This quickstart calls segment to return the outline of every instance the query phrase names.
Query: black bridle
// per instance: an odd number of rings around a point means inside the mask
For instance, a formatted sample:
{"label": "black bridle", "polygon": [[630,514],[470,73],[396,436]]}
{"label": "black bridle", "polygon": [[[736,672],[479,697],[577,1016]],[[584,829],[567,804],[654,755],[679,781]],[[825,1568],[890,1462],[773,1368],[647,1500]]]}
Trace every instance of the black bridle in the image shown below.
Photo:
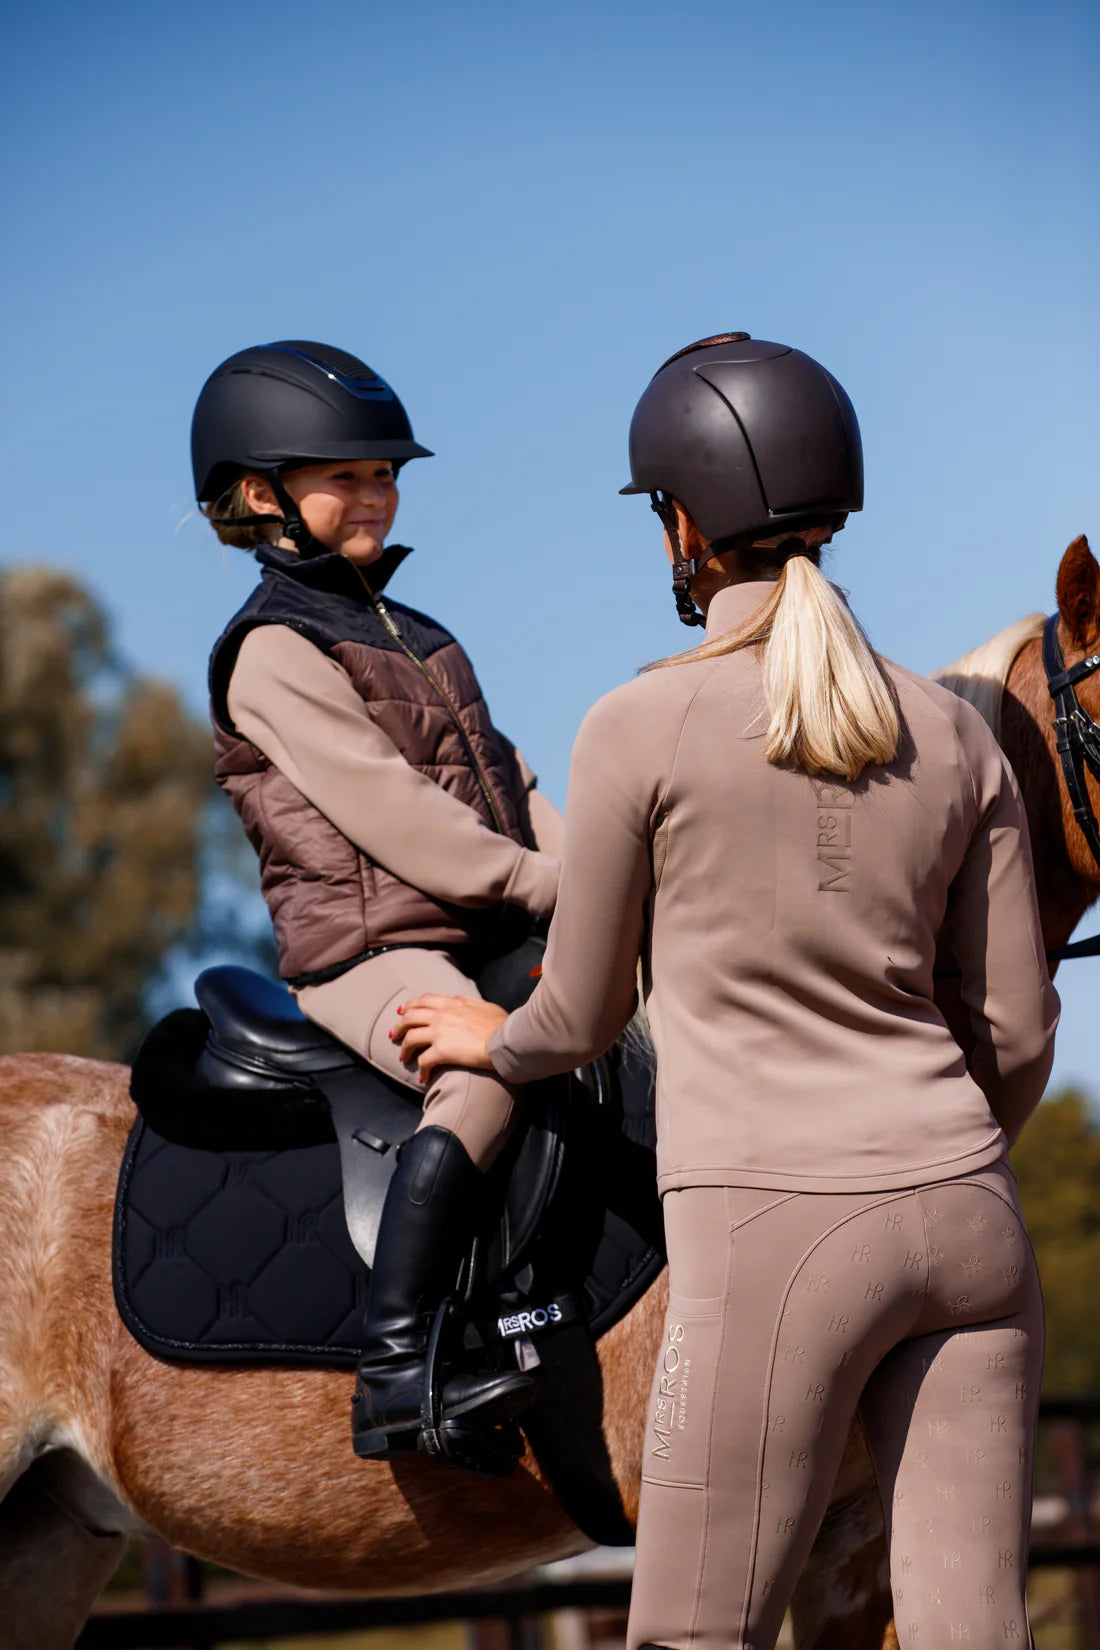
{"label": "black bridle", "polygon": [[1085,769],[1100,781],[1100,727],[1079,704],[1075,689],[1077,684],[1100,669],[1100,653],[1094,653],[1066,669],[1058,634],[1058,612],[1047,618],[1042,637],[1042,656],[1049,691],[1055,707],[1054,731],[1068,795],[1079,827],[1100,869],[1100,831],[1088,792]]}

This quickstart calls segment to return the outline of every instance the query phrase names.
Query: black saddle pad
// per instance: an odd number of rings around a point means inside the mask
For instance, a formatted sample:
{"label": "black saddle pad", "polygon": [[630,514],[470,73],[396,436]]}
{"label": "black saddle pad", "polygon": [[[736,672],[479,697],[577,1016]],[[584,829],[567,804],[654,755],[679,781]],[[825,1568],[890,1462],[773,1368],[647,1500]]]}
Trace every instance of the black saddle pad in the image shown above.
{"label": "black saddle pad", "polygon": [[[344,1217],[339,1149],[326,1142],[267,1151],[203,1150],[167,1141],[140,1117],[131,1131],[119,1180],[113,1260],[115,1296],[121,1317],[133,1337],[154,1356],[181,1362],[289,1364],[347,1368],[355,1365],[369,1274],[351,1244]],[[569,1292],[582,1319],[597,1337],[628,1310],[655,1278],[663,1263],[660,1214],[655,1188],[651,1078],[645,1063],[614,1055],[617,1107],[586,1112],[584,1128],[575,1132],[540,1236],[541,1274]]]}
{"label": "black saddle pad", "polygon": [[114,1274],[116,1300],[125,1325],[145,1349],[163,1358],[210,1362],[256,1361],[353,1367],[369,1277],[350,1241],[344,1216],[339,1150],[335,1143],[261,1152],[199,1150],[166,1141],[139,1117],[131,1132],[120,1178],[115,1227]]}

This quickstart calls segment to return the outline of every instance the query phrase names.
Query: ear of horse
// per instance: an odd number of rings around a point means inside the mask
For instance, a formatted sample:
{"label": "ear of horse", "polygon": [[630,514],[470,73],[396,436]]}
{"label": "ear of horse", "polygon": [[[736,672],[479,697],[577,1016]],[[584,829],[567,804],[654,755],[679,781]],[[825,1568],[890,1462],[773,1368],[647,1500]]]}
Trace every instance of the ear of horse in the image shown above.
{"label": "ear of horse", "polygon": [[1064,554],[1058,570],[1056,589],[1057,603],[1066,638],[1071,647],[1089,652],[1100,639],[1100,566],[1091,551],[1086,537],[1082,534],[1071,543]]}

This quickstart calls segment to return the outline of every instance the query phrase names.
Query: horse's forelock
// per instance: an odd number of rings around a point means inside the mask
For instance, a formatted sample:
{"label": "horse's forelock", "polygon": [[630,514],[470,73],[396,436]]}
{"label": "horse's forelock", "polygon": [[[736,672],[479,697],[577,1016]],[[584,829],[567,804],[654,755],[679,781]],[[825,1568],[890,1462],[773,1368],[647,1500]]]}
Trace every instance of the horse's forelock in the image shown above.
{"label": "horse's forelock", "polygon": [[1044,614],[1033,613],[1000,632],[986,642],[967,652],[949,666],[933,673],[933,679],[971,704],[982,716],[999,740],[1001,732],[1001,709],[1005,687],[1012,667],[1024,646],[1041,636],[1045,621]]}

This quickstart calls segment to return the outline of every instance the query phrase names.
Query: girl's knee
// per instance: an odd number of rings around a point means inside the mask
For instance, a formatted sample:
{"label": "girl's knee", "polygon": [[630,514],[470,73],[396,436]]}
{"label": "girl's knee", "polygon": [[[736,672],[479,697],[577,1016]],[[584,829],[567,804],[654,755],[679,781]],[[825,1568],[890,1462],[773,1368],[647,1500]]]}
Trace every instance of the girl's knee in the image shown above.
{"label": "girl's knee", "polygon": [[515,1121],[515,1106],[512,1091],[498,1080],[483,1074],[451,1068],[436,1074],[425,1095],[423,1127],[430,1124],[446,1128],[460,1140],[476,1166],[486,1172],[510,1137]]}

